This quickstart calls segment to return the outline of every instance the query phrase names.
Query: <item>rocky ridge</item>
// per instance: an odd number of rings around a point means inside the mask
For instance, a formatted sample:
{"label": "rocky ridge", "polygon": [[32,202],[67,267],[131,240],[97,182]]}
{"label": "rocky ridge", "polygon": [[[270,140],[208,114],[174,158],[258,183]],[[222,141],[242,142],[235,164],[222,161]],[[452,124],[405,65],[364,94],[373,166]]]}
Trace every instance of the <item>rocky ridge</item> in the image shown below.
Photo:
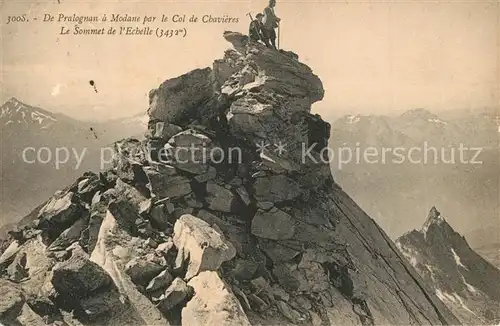
{"label": "rocky ridge", "polygon": [[428,218],[421,229],[412,231],[397,239],[396,244],[403,254],[422,277],[431,290],[435,291],[436,295],[449,307],[462,323],[471,325],[486,324],[495,325],[500,322],[500,287],[497,283],[500,279],[500,270],[491,264],[471,249],[465,238],[453,230],[453,229],[434,206],[430,212]]}
{"label": "rocky ridge", "polygon": [[[223,36],[235,46],[209,68],[199,69],[166,81],[150,93],[149,128],[146,140],[127,139],[116,143],[114,169],[98,174],[86,173],[67,188],[57,193],[42,207],[31,214],[12,232],[0,258],[2,277],[0,285],[9,295],[0,300],[0,320],[9,325],[37,325],[47,323],[66,325],[178,324],[191,325],[219,325],[282,324],[315,325],[350,324],[363,325],[386,324],[455,324],[459,322],[433,292],[427,291],[421,278],[405,260],[387,236],[334,181],[321,150],[327,146],[331,126],[310,112],[312,103],[322,99],[324,91],[320,79],[291,52],[271,50],[238,33],[226,32]],[[316,144],[304,161],[304,149]],[[286,150],[277,150],[273,144],[286,144]]]}

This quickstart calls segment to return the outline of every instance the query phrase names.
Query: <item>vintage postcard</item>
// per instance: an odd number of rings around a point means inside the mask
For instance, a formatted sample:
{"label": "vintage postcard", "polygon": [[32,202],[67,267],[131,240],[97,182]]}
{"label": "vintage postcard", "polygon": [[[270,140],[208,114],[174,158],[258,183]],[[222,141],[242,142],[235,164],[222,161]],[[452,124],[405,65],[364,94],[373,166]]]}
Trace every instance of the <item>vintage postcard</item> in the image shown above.
{"label": "vintage postcard", "polygon": [[0,0],[0,325],[322,325],[498,325],[500,321],[500,3],[496,0],[111,0]]}

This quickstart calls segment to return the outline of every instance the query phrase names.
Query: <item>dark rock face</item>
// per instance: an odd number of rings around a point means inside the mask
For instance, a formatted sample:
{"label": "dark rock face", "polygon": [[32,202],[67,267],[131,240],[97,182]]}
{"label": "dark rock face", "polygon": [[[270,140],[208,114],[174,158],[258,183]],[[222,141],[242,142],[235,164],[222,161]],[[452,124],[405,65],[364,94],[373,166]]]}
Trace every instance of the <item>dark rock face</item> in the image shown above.
{"label": "dark rock face", "polygon": [[82,255],[74,255],[68,260],[58,264],[53,269],[53,276],[51,281],[55,290],[62,294],[72,297],[76,297],[78,298],[87,296],[100,288],[105,287],[111,284],[111,278],[102,268]]}
{"label": "dark rock face", "polygon": [[267,212],[260,210],[257,212],[252,221],[252,234],[258,237],[263,238],[277,240],[282,240],[291,239],[295,232],[294,221],[290,215],[276,208],[274,208]]}
{"label": "dark rock face", "polygon": [[291,179],[283,175],[276,175],[272,176],[259,178],[258,177],[255,183],[255,193],[257,201],[270,202],[279,202],[292,200],[296,198],[301,195],[301,189],[298,183]]}
{"label": "dark rock face", "polygon": [[[291,52],[271,50],[238,33],[226,32],[224,36],[236,47],[214,63],[213,68],[199,69],[165,82],[150,93],[150,128],[146,142],[129,139],[118,142],[115,147],[114,168],[93,181],[79,181],[53,198],[32,223],[23,227],[0,259],[0,271],[5,278],[9,277],[7,270],[24,273],[10,304],[2,304],[10,319],[20,321],[28,312],[21,310],[24,296],[31,295],[51,303],[50,318],[74,324],[173,324],[198,325],[303,324],[322,325],[345,324],[454,324],[458,321],[432,291],[427,290],[423,282],[382,230],[334,182],[327,163],[321,160],[320,153],[329,139],[329,125],[318,116],[310,114],[311,104],[323,97],[324,90],[318,77]],[[197,163],[175,155],[176,148],[200,148],[210,151],[218,147],[217,156],[193,156]],[[319,145],[304,158],[303,150],[315,143]],[[240,150],[236,160],[229,159],[235,148]],[[56,229],[46,229],[47,222]],[[161,151],[174,149],[169,155]]]}
{"label": "dark rock face", "polygon": [[450,226],[434,206],[430,212],[427,220],[421,230],[415,230],[408,233],[399,238],[396,243],[402,253],[421,276],[440,298],[464,324],[497,324],[500,320],[500,287],[497,282],[500,278],[500,271],[471,249],[465,239]]}
{"label": "dark rock face", "polygon": [[197,69],[179,77],[166,81],[157,89],[151,91],[149,95],[150,106],[148,113],[152,119],[163,121],[167,121],[173,124],[180,125],[184,122],[198,115],[201,105],[214,94],[214,90],[211,83],[211,76],[212,72],[209,67],[204,69]]}

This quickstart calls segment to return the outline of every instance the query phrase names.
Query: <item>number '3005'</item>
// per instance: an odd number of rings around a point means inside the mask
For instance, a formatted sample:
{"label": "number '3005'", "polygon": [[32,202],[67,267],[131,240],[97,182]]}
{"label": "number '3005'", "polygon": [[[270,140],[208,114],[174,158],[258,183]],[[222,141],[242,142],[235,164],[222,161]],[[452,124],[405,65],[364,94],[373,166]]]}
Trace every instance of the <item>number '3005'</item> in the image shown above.
{"label": "number '3005'", "polygon": [[19,22],[26,22],[27,20],[26,14],[22,14],[24,15],[12,16],[8,16],[7,24]]}

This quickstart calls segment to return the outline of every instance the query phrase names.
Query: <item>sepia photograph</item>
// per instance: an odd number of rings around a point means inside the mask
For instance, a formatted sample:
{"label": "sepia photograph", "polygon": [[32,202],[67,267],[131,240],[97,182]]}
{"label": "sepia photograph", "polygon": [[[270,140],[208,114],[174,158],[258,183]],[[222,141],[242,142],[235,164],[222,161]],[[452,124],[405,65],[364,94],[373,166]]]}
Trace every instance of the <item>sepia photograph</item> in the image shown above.
{"label": "sepia photograph", "polygon": [[0,326],[126,326],[443,325],[500,325],[500,1],[493,0],[0,0]]}

